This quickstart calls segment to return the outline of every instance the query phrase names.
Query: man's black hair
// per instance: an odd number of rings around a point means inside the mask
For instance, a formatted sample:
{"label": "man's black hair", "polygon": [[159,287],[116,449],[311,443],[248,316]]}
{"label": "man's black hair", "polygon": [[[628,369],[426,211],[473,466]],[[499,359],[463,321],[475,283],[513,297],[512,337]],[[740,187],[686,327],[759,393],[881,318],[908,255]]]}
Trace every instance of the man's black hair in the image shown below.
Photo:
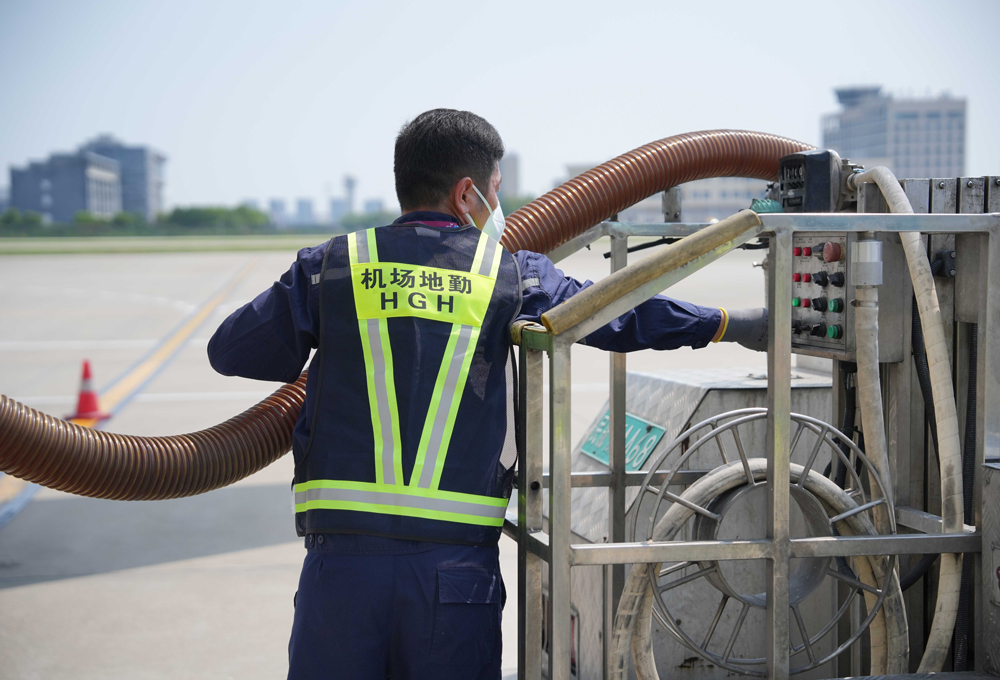
{"label": "man's black hair", "polygon": [[439,205],[445,201],[456,182],[467,175],[485,195],[493,172],[505,152],[501,137],[493,126],[483,118],[470,112],[450,109],[434,109],[421,114],[402,127],[395,141],[394,170],[397,197],[402,210]]}

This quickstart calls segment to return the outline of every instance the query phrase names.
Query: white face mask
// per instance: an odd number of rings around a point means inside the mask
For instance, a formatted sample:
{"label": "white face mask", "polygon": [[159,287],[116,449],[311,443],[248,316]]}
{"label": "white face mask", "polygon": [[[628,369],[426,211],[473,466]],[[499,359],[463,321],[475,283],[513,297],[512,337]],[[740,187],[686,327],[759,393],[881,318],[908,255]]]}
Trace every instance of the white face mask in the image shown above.
{"label": "white face mask", "polygon": [[[492,210],[490,214],[482,228],[483,233],[498,241],[499,241],[505,228],[505,220],[499,200],[496,209]],[[473,189],[486,206],[489,208],[489,203],[474,184]],[[475,225],[475,223],[471,216],[467,212],[465,216]]]}

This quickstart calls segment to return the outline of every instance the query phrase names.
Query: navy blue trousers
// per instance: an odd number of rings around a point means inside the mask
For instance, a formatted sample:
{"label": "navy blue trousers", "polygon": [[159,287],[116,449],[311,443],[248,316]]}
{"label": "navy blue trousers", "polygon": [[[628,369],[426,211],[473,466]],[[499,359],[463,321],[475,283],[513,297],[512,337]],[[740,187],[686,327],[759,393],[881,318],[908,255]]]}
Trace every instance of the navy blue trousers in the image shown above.
{"label": "navy blue trousers", "polygon": [[498,547],[459,546],[358,535],[313,534],[306,537],[306,555],[295,600],[295,613],[289,649],[289,680],[426,680],[499,680],[501,676],[501,612],[506,597],[500,571]]}

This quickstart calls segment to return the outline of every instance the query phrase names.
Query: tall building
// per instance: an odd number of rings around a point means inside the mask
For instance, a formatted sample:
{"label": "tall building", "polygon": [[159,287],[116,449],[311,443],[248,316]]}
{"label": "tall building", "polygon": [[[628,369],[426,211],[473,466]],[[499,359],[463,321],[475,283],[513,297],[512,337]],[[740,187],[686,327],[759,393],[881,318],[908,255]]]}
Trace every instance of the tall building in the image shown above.
{"label": "tall building", "polygon": [[312,199],[304,198],[299,198],[296,203],[296,209],[295,222],[300,225],[312,225],[316,224]]}
{"label": "tall building", "polygon": [[364,213],[369,214],[373,214],[383,212],[385,211],[385,205],[383,200],[379,198],[373,198],[371,199],[365,199],[363,207]]}
{"label": "tall building", "polygon": [[285,201],[282,199],[270,199],[268,206],[268,214],[272,223],[277,226],[283,226],[287,224],[287,218],[285,206]]}
{"label": "tall building", "polygon": [[502,198],[515,198],[520,196],[519,167],[519,155],[512,152],[507,152],[499,162],[499,167],[502,179],[499,193]]}
{"label": "tall building", "polygon": [[842,111],[822,117],[823,146],[835,150],[842,156],[867,166],[885,165],[900,177],[923,177],[946,178],[963,176],[965,169],[965,140],[966,100],[943,94],[935,98],[913,99],[896,99],[891,95],[882,93],[880,86],[839,88],[835,90]]}
{"label": "tall building", "polygon": [[81,151],[88,151],[118,161],[121,180],[121,210],[142,217],[152,223],[164,209],[162,197],[166,157],[161,153],[145,146],[128,146],[112,136],[104,134],[81,146]]}
{"label": "tall building", "polygon": [[77,212],[86,211],[99,218],[109,218],[122,211],[122,195],[119,161],[88,151],[69,154],[53,154],[48,160],[32,162],[26,168],[10,168],[10,205],[20,210],[40,213],[45,221],[67,223],[72,222]]}
{"label": "tall building", "polygon": [[9,190],[5,187],[0,187],[0,213],[1,213],[7,210],[9,206]]}
{"label": "tall building", "polygon": [[334,198],[330,200],[330,222],[333,224],[340,224],[341,219],[350,212],[348,202],[346,198]]}

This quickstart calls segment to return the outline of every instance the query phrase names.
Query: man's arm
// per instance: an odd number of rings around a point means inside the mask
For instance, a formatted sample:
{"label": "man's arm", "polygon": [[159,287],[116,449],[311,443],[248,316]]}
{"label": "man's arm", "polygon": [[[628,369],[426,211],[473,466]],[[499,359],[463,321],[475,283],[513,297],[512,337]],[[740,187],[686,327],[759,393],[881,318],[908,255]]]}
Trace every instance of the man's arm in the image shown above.
{"label": "man's arm", "polygon": [[[645,349],[674,349],[684,346],[700,348],[713,341],[735,341],[753,349],[766,349],[767,310],[732,310],[728,313],[718,308],[701,306],[657,295],[587,336],[582,343],[609,351],[627,352]],[[521,269],[523,304],[519,318],[538,322],[545,311],[567,300],[581,290],[594,284],[589,281],[582,282],[564,275],[545,255],[521,250],[515,256]]]}
{"label": "man's arm", "polygon": [[279,280],[249,303],[232,313],[219,327],[208,344],[208,355],[212,367],[221,374],[270,381],[293,382],[298,378],[313,348],[317,346],[319,333],[318,306],[313,298],[318,293],[318,285],[312,285],[312,274],[319,274],[326,245],[300,250],[297,260]]}

